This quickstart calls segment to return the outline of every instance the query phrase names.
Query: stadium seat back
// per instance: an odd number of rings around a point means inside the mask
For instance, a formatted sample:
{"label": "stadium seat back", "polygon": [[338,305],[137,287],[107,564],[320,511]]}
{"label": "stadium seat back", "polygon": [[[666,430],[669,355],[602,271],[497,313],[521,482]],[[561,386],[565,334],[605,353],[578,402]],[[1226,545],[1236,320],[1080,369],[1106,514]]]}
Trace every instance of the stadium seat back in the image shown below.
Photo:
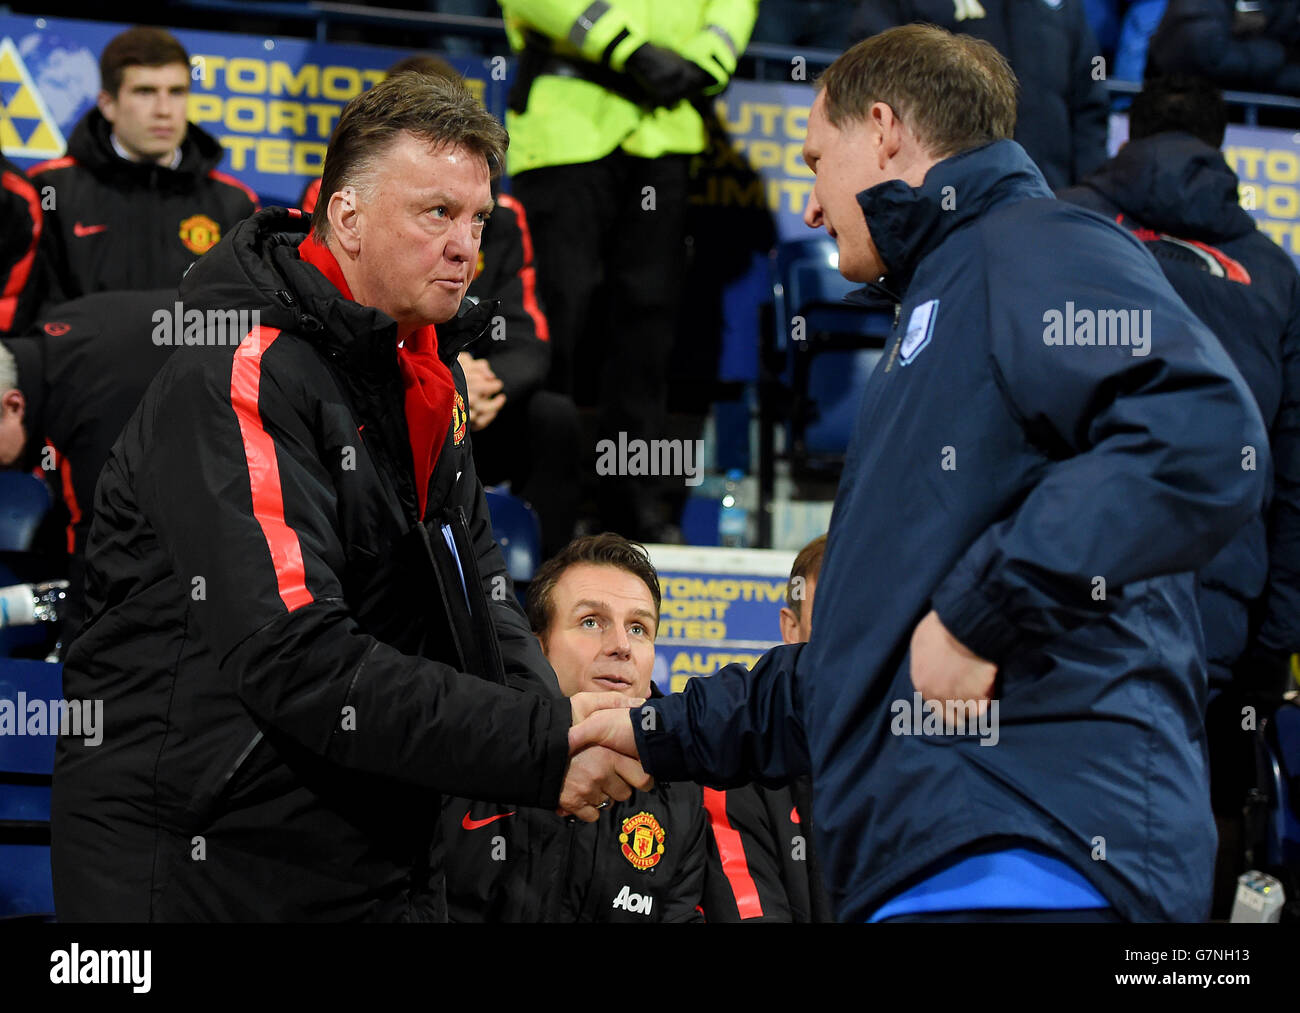
{"label": "stadium seat back", "polygon": [[1274,802],[1270,815],[1268,858],[1270,865],[1286,867],[1300,874],[1300,702],[1292,701],[1282,705],[1271,719],[1265,736],[1271,760]]}
{"label": "stadium seat back", "polygon": [[816,238],[779,243],[773,253],[773,289],[776,306],[776,332],[778,348],[790,344],[795,317],[802,318],[804,337],[819,333],[850,334],[869,334],[874,326],[869,314],[844,302],[845,298],[863,286],[844,278],[838,271],[838,250],[834,240],[823,235]]}
{"label": "stadium seat back", "polygon": [[30,548],[35,532],[51,505],[50,493],[44,482],[32,475],[24,472],[0,471],[0,551],[25,551]]}
{"label": "stadium seat back", "polygon": [[[0,918],[53,918],[54,909],[50,863],[50,794],[59,720],[50,704],[63,698],[61,665],[32,660],[0,659],[0,703],[16,724],[0,736]],[[43,715],[39,727],[33,715],[39,711]]]}
{"label": "stadium seat back", "polygon": [[530,580],[541,562],[541,530],[539,516],[525,501],[505,491],[496,488],[484,490],[492,521],[493,537],[500,547],[505,560],[507,570],[513,582],[524,583]]}
{"label": "stadium seat back", "polygon": [[834,240],[823,234],[813,238],[781,243],[773,253],[773,284],[777,344],[787,355],[781,381],[790,385],[788,428],[792,464],[797,472],[839,466],[853,428],[859,397],[892,327],[893,308],[844,302],[863,285],[844,278],[838,271],[838,250]]}

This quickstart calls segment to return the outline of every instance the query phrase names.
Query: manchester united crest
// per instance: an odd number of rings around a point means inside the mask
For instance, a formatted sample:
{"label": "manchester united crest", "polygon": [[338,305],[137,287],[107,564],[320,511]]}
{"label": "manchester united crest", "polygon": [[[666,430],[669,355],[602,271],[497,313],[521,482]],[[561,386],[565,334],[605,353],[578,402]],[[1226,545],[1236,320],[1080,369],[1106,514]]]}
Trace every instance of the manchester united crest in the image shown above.
{"label": "manchester united crest", "polygon": [[196,214],[185,219],[180,223],[178,235],[187,249],[198,255],[202,255],[218,243],[221,237],[219,225],[211,218],[202,214]]}
{"label": "manchester united crest", "polygon": [[454,397],[454,402],[452,410],[453,441],[456,446],[460,445],[465,438],[468,416],[465,403],[460,393],[456,391]]}
{"label": "manchester united crest", "polygon": [[638,870],[645,871],[651,868],[659,862],[665,850],[665,832],[654,815],[646,811],[642,811],[622,821],[619,839],[623,856]]}

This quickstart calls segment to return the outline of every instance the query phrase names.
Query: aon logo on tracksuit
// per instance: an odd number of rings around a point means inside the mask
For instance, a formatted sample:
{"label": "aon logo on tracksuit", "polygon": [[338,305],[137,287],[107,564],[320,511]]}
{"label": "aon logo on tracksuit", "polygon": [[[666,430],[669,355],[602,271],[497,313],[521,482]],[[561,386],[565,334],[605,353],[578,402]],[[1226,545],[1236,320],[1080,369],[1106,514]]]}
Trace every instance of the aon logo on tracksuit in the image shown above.
{"label": "aon logo on tracksuit", "polygon": [[613,908],[625,910],[630,913],[650,915],[654,899],[653,897],[631,892],[630,886],[624,885],[612,904]]}

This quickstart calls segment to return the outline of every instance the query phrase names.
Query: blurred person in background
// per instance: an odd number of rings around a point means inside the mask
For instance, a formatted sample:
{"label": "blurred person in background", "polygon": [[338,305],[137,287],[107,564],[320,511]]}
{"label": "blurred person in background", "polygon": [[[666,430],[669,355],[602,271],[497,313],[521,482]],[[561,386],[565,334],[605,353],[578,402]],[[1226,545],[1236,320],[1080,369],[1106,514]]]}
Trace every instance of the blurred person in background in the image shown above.
{"label": "blurred person in background", "polygon": [[1223,88],[1300,96],[1300,6],[1293,0],[1256,0],[1250,3],[1238,3],[1233,0],[1170,0],[1148,44],[1146,76],[1157,77],[1178,74],[1204,77]]}
{"label": "blurred person in background", "polygon": [[1023,146],[1054,190],[1073,184],[1105,161],[1109,105],[1105,86],[1106,70],[1081,0],[961,0],[869,0],[858,5],[849,40],[857,40],[906,23],[926,22],[989,42],[1008,60],[1019,82],[1014,139]]}
{"label": "blurred person in background", "polygon": [[0,466],[40,469],[66,522],[65,546],[69,584],[62,639],[65,648],[74,638],[83,618],[85,545],[92,518],[96,483],[116,438],[175,345],[153,341],[159,311],[172,313],[177,298],[174,289],[89,295],[49,309],[27,334],[0,340]]}
{"label": "blurred person in background", "polygon": [[100,57],[101,90],[96,102],[72,131],[66,155],[34,166],[28,174],[38,190],[53,189],[43,237],[49,280],[46,300],[58,302],[102,291],[148,289],[177,286],[188,267],[258,207],[257,197],[247,186],[217,168],[225,153],[215,138],[185,118],[191,82],[190,58],[182,45],[166,30],[153,27],[133,27],[110,40]]}
{"label": "blurred person in background", "polygon": [[[512,140],[509,166],[512,190],[527,209],[532,227],[539,293],[550,323],[552,351],[550,389],[598,405],[597,440],[663,439],[667,413],[668,363],[676,333],[685,249],[689,157],[705,150],[709,136],[696,104],[723,92],[750,37],[759,4],[750,0],[501,0],[510,46],[520,58],[506,121]],[[655,479],[610,474],[597,480],[599,528],[648,542],[670,537],[668,511]],[[590,379],[580,377],[578,357],[586,346],[593,360]],[[595,474],[596,446],[582,456],[589,473]]]}
{"label": "blurred person in background", "polygon": [[[1221,832],[1214,916],[1228,918],[1243,857],[1243,808],[1256,780],[1253,728],[1276,708],[1292,681],[1292,659],[1300,648],[1300,276],[1291,257],[1259,229],[1240,203],[1239,181],[1221,153],[1228,112],[1219,90],[1207,79],[1175,76],[1147,80],[1129,110],[1129,142],[1092,176],[1058,195],[1117,221],[1149,249],[1180,296],[1217,337],[1247,382],[1268,430],[1272,464],[1264,506],[1198,574],[1198,596],[1209,671],[1210,700],[1207,713],[1212,801]],[[1246,706],[1252,708],[1258,719],[1243,723]],[[1264,468],[1262,461],[1242,464]]]}
{"label": "blurred person in background", "polygon": [[[711,821],[710,860],[703,905],[706,920],[712,923],[749,922],[815,923],[833,921],[813,838],[811,777],[802,774],[783,787],[768,787],[757,783],[727,790],[703,789],[704,805]],[[807,643],[811,637],[814,598],[828,538],[822,534],[801,549],[793,563],[779,620],[783,644]]]}
{"label": "blurred person in background", "polygon": [[39,193],[21,169],[0,154],[0,335],[22,332],[31,321],[39,305],[43,281],[39,259],[40,239],[44,222]]}

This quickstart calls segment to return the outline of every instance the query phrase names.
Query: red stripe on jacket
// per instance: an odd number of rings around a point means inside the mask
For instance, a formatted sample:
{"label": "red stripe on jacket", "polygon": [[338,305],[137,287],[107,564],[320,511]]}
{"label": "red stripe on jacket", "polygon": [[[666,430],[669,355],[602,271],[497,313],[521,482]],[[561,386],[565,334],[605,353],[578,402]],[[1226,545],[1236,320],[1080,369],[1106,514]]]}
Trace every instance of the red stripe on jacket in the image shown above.
{"label": "red stripe on jacket", "polygon": [[0,178],[0,184],[5,189],[18,195],[26,201],[33,221],[32,241],[26,253],[14,266],[0,296],[0,331],[6,331],[12,328],[16,314],[19,298],[29,278],[34,262],[42,230],[42,213],[36,189],[25,179],[12,172],[5,172]]}
{"label": "red stripe on jacket", "polygon": [[513,210],[516,216],[522,237],[524,264],[520,271],[523,288],[523,301],[525,310],[533,320],[537,337],[543,341],[549,341],[549,328],[547,320],[536,299],[536,275],[533,263],[533,245],[524,207],[518,200],[507,194],[500,194],[499,201],[502,205]]}
{"label": "red stripe on jacket", "polygon": [[707,811],[721,860],[722,870],[735,897],[740,919],[758,918],[764,914],[756,886],[749,870],[742,840],[738,831],[731,827],[726,811],[726,792],[704,787],[703,792],[704,807]]}
{"label": "red stripe on jacket", "polygon": [[209,178],[240,189],[245,193],[253,204],[256,211],[261,208],[259,196],[251,188],[235,177],[214,169],[208,173]]}
{"label": "red stripe on jacket", "polygon": [[[82,520],[82,511],[77,499],[71,473],[71,467],[68,459],[47,437],[45,444],[53,455],[53,465],[59,472],[62,493],[69,516],[69,521],[66,527],[66,539],[67,551],[69,555],[75,554],[76,544],[75,526]],[[46,473],[39,467],[36,471],[43,480]]]}
{"label": "red stripe on jacket", "polygon": [[261,529],[273,562],[279,595],[290,612],[315,600],[305,584],[305,569],[300,541],[285,519],[283,495],[274,441],[263,426],[259,404],[262,357],[280,334],[279,329],[258,326],[250,331],[234,355],[231,377],[231,400],[241,432],[251,489],[254,515]]}
{"label": "red stripe on jacket", "polygon": [[[1193,247],[1202,251],[1214,259],[1223,269],[1228,280],[1248,285],[1252,283],[1250,274],[1245,266],[1221,250],[1202,241],[1181,238],[1136,225],[1132,231],[1136,238],[1143,242],[1166,240]],[[1116,216],[1117,224],[1123,225],[1125,216],[1121,213]]]}
{"label": "red stripe on jacket", "polygon": [[38,163],[27,170],[27,174],[29,178],[45,171],[57,169],[79,164],[74,157],[68,156],[62,156],[57,158]]}

